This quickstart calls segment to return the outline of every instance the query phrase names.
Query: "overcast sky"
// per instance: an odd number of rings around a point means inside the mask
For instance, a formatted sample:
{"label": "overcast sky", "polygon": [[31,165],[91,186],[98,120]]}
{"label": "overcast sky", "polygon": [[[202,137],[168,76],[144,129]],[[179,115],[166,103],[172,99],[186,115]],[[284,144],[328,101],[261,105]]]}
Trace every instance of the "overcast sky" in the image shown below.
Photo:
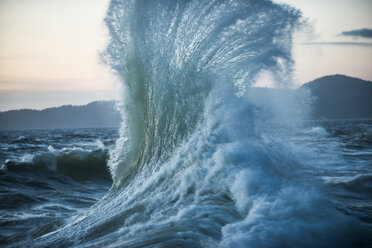
{"label": "overcast sky", "polygon": [[[104,0],[0,0],[0,111],[18,108],[42,108],[64,104],[84,104],[93,100],[106,99],[117,99],[119,95],[119,84],[110,73],[107,67],[100,64],[98,53],[104,49],[107,35],[103,21],[108,1]],[[362,32],[363,28],[372,29],[372,0],[276,0],[276,2],[287,3],[301,10],[308,21],[310,28],[299,34],[295,40],[294,51],[295,67],[296,71],[295,84],[300,85],[321,76],[336,73],[358,77],[372,81],[372,39],[367,32]]]}

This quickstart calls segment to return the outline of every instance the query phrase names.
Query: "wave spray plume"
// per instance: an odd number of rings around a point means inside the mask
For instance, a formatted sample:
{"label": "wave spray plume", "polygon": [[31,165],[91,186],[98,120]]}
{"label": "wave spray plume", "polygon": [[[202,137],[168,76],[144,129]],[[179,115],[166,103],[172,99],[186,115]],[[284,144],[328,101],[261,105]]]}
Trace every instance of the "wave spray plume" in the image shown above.
{"label": "wave spray plume", "polygon": [[338,212],[318,188],[318,182],[305,173],[310,170],[301,162],[312,157],[306,149],[292,143],[290,128],[281,128],[283,123],[300,122],[305,108],[297,100],[295,108],[287,95],[278,99],[264,99],[249,89],[262,72],[270,72],[280,86],[290,81],[292,68],[291,46],[293,33],[301,24],[301,13],[291,7],[264,0],[213,0],[209,1],[167,0],[111,0],[106,19],[111,39],[103,56],[124,84],[124,123],[115,149],[111,151],[109,164],[114,183],[107,195],[84,214],[65,227],[38,240],[36,245],[74,245],[78,247],[330,247],[348,246],[357,239],[352,220]]}

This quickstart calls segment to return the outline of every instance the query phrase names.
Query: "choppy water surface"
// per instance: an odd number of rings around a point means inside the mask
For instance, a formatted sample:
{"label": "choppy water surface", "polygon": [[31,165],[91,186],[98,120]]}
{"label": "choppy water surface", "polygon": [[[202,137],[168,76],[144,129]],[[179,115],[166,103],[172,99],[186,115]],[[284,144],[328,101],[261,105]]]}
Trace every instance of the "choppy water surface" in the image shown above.
{"label": "choppy water surface", "polygon": [[[79,219],[109,191],[112,181],[107,168],[107,150],[113,146],[118,134],[116,129],[82,129],[76,130],[14,131],[0,133],[1,139],[0,154],[2,165],[0,172],[0,205],[1,245],[14,246],[32,245],[37,238],[70,224]],[[308,128],[303,132],[297,133],[287,142],[293,146],[308,147],[314,154],[310,157],[304,159],[298,182],[301,185],[311,184],[316,188],[321,189],[324,199],[316,204],[306,202],[308,194],[315,194],[315,189],[305,192],[288,191],[289,197],[297,198],[280,207],[286,217],[288,222],[281,225],[283,237],[287,237],[286,224],[291,225],[290,220],[297,217],[295,209],[303,200],[309,215],[322,210],[324,204],[332,204],[335,211],[332,215],[339,214],[348,216],[360,225],[365,234],[372,232],[372,121],[322,121],[308,123]],[[210,218],[209,226],[201,226],[201,218],[208,220],[208,210],[212,216],[223,206],[231,209],[233,215],[238,219],[237,201],[226,195],[217,200],[218,205],[203,210],[202,217],[197,211],[188,215],[189,229],[195,228],[201,234],[220,237],[212,228],[220,223]],[[242,195],[246,189],[253,193],[261,187],[270,189],[275,182],[260,175],[253,177],[246,170],[238,174],[237,180],[247,180],[250,184],[248,188],[241,187]],[[119,240],[126,246],[145,246],[144,240],[151,239],[148,245],[158,245],[155,233],[154,238],[148,237],[127,243],[125,239],[121,240],[119,235],[106,241],[105,245],[115,244]],[[110,222],[106,228],[100,231],[108,235],[119,226],[125,227],[125,217],[121,217],[116,225]],[[372,244],[368,236],[360,235],[358,239],[362,247]],[[181,227],[177,227],[177,218],[167,231],[179,235]],[[337,229],[341,223],[329,223],[329,227]],[[303,225],[313,225],[317,227],[318,223],[304,221]],[[140,212],[151,206],[143,206],[136,210]],[[68,246],[65,240],[55,246]],[[193,194],[197,187],[183,194]],[[240,207],[252,204],[244,201]],[[221,215],[219,221],[223,223],[225,216]],[[332,221],[334,216],[323,216]],[[95,246],[88,241],[84,246]],[[263,191],[262,196],[270,193]],[[177,198],[171,204],[177,204]],[[269,224],[263,220],[263,225]],[[196,236],[194,242],[199,242]],[[88,231],[83,228],[81,232]],[[351,235],[354,230],[349,230]],[[96,238],[91,236],[92,241]]]}
{"label": "choppy water surface", "polygon": [[0,161],[1,165],[0,176],[0,244],[18,246],[30,245],[31,241],[37,237],[55,230],[68,223],[77,215],[85,211],[104,195],[110,187],[112,180],[106,165],[108,157],[107,151],[113,144],[118,135],[116,129],[73,129],[69,130],[45,130],[0,132]]}
{"label": "choppy water surface", "polygon": [[[3,150],[4,168],[1,173],[5,202],[2,208],[2,242],[8,245],[41,247],[367,247],[371,245],[371,122],[309,122],[311,97],[307,91],[286,91],[292,81],[292,36],[304,22],[299,11],[270,1],[242,0],[185,1],[181,0],[111,0],[105,19],[110,37],[107,48],[102,57],[123,83],[123,124],[117,135],[106,130],[65,131],[58,142],[43,140],[55,131],[46,131],[30,138],[27,133],[20,133],[11,138],[8,133],[3,136]],[[271,91],[252,87],[262,73],[270,75],[278,89]],[[31,143],[30,151],[17,150],[17,138],[24,148]],[[38,183],[25,187],[24,183],[31,180]],[[110,150],[106,153],[102,143]],[[34,154],[44,150],[44,155]]]}

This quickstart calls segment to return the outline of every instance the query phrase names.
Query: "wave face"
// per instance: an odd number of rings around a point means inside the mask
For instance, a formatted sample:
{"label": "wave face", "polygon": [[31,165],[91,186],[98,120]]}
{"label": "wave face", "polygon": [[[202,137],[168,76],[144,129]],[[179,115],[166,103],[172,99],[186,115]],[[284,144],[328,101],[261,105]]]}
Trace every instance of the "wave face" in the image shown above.
{"label": "wave face", "polygon": [[111,181],[111,178],[108,172],[106,162],[108,158],[108,152],[103,149],[98,149],[94,151],[81,149],[82,148],[64,149],[60,151],[55,150],[51,145],[47,152],[33,155],[27,154],[23,156],[21,161],[17,161],[7,160],[3,166],[2,164],[2,169],[8,171],[21,173],[32,172],[36,174],[39,173],[50,172],[63,175],[78,181],[91,180],[97,180],[102,179]]}
{"label": "wave face", "polygon": [[303,131],[301,120],[306,111],[306,96],[279,92],[266,95],[250,88],[262,72],[270,72],[279,86],[289,82],[292,68],[291,45],[293,32],[300,25],[301,15],[296,9],[266,1],[233,0],[191,1],[164,0],[160,1],[111,0],[106,19],[111,39],[104,57],[124,83],[124,123],[115,149],[111,151],[109,164],[114,183],[108,194],[88,211],[67,226],[36,241],[35,246],[126,247],[341,247],[353,245],[359,239],[358,227],[351,218],[343,216],[321,192],[319,184],[313,173],[318,169],[309,162],[316,155],[312,147],[311,133]]}
{"label": "wave face", "polygon": [[210,1],[206,2],[188,1],[112,1],[106,19],[112,38],[107,50],[111,67],[117,72],[124,83],[128,103],[125,110],[126,125],[121,140],[122,144],[114,154],[111,168],[116,184],[122,184],[129,175],[147,166],[167,160],[177,146],[194,132],[198,125],[206,121],[205,114],[206,105],[216,99],[214,106],[226,100],[216,98],[227,97],[228,93],[218,96],[221,91],[230,91],[232,95],[242,95],[248,86],[252,84],[259,73],[266,69],[275,74],[288,75],[291,67],[291,36],[300,14],[292,9],[274,4],[268,1]]}

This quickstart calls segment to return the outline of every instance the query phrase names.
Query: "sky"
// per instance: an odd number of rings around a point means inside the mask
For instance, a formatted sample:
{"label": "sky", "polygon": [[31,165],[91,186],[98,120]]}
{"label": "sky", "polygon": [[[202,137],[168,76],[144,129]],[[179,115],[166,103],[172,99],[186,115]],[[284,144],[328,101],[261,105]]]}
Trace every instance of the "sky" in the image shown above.
{"label": "sky", "polygon": [[[112,74],[107,66],[101,64],[99,58],[99,52],[104,50],[107,39],[107,32],[103,21],[109,0],[0,0],[0,111],[13,109],[28,108],[39,109],[66,104],[82,105],[94,100],[119,99],[120,83]],[[344,74],[372,81],[372,38],[365,37],[360,30],[364,28],[372,29],[372,0],[275,0],[275,2],[288,4],[301,10],[307,21],[306,28],[296,34],[294,41],[293,50],[295,65],[295,75],[294,79],[297,86],[322,76],[332,74]]]}
{"label": "sky", "polygon": [[302,11],[303,17],[307,19],[308,26],[294,38],[293,54],[295,62],[295,72],[298,85],[308,82],[324,75],[343,74],[372,81],[372,34],[368,38],[357,36],[340,35],[346,31],[358,30],[366,28],[372,30],[372,0],[278,0],[275,2],[286,3]]}
{"label": "sky", "polygon": [[108,1],[102,0],[0,0],[0,111],[12,109],[27,108],[41,109],[47,107],[65,104],[72,104],[76,105],[89,103],[94,100],[115,99],[119,98],[118,93],[119,84],[110,72],[108,67],[100,63],[99,53],[105,49],[107,34],[103,19],[108,5]]}

